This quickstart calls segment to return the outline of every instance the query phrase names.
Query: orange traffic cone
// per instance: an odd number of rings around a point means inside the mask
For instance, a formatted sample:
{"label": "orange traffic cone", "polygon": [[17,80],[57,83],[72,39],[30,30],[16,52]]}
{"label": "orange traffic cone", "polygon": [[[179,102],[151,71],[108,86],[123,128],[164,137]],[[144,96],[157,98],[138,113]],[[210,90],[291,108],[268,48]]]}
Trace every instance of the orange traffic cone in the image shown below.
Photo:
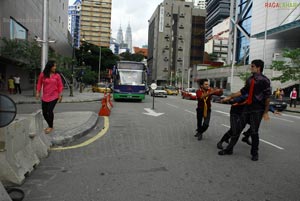
{"label": "orange traffic cone", "polygon": [[107,99],[105,98],[103,98],[101,102],[102,105],[100,110],[98,114],[100,116],[109,116],[110,114],[110,109],[107,104]]}

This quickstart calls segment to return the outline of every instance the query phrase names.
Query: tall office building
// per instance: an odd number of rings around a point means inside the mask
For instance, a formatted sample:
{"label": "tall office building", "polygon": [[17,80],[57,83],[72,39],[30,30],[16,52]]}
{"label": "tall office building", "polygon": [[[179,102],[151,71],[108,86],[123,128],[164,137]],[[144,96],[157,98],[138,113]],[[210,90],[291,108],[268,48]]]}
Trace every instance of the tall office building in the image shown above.
{"label": "tall office building", "polygon": [[120,26],[117,34],[117,38],[116,42],[120,44],[124,42],[123,37],[123,33],[121,25]]}
{"label": "tall office building", "polygon": [[80,45],[80,18],[81,4],[81,0],[77,0],[72,4],[74,5],[70,5],[68,9],[68,15],[69,20],[68,25],[68,29],[73,39],[72,45],[73,43],[74,47],[79,47]]}
{"label": "tall office building", "polygon": [[213,27],[221,22],[230,16],[230,0],[206,0],[206,9],[207,13],[206,22],[206,34],[205,36],[207,41],[211,36],[212,38],[212,31]]}
{"label": "tall office building", "polygon": [[84,38],[88,42],[98,46],[106,47],[110,47],[110,39],[111,33],[110,29],[111,25],[111,7],[112,5],[111,0],[82,0],[81,13],[80,33],[81,39]]}
{"label": "tall office building", "polygon": [[184,84],[184,87],[191,86],[194,80],[193,80],[191,71],[195,69],[197,64],[203,64],[204,46],[205,22],[205,10],[200,8],[190,1],[189,2],[181,0],[164,0],[157,8],[149,21],[148,38],[148,61],[147,61],[149,73],[148,82],[154,81],[161,85],[169,84],[181,86]]}
{"label": "tall office building", "polygon": [[129,52],[132,52],[132,34],[130,24],[128,24],[126,31],[125,38],[125,42],[128,46]]}

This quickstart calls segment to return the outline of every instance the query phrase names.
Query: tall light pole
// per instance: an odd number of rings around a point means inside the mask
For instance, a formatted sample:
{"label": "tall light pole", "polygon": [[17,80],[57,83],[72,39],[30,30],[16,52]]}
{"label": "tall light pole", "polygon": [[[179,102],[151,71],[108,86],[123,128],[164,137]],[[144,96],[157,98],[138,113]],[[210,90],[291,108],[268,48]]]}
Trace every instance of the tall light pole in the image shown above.
{"label": "tall light pole", "polygon": [[48,11],[49,11],[48,6],[49,0],[43,0],[43,38],[41,59],[41,71],[43,71],[45,67],[46,63],[48,59],[48,29],[49,25],[48,16],[49,16]]}

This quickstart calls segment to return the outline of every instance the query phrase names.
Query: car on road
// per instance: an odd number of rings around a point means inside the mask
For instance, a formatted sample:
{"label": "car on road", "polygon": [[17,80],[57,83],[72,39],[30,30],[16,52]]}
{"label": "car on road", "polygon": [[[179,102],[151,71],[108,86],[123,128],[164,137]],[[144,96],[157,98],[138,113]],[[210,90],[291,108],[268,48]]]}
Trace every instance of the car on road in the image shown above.
{"label": "car on road", "polygon": [[107,93],[111,93],[112,91],[111,89],[107,84],[103,83],[98,83],[92,86],[92,92]]}
{"label": "car on road", "polygon": [[167,98],[167,92],[166,92],[164,87],[162,86],[157,86],[157,88],[155,90],[151,89],[151,93],[150,91],[151,96],[159,97],[163,97]]}
{"label": "car on road", "polygon": [[184,89],[181,93],[183,99],[196,100],[196,88],[188,88]]}
{"label": "car on road", "polygon": [[177,96],[179,92],[178,91],[176,87],[174,86],[166,86],[166,88],[165,89],[168,95],[176,95]]}
{"label": "car on road", "polygon": [[282,111],[286,109],[288,104],[287,103],[286,101],[277,99],[273,96],[271,96],[270,99],[270,107],[273,107],[275,110]]}
{"label": "car on road", "polygon": [[211,102],[221,103],[221,100],[225,98],[225,97],[230,95],[231,93],[231,91],[227,90],[223,90],[223,94],[220,96],[216,95],[212,95],[211,100],[213,101]]}

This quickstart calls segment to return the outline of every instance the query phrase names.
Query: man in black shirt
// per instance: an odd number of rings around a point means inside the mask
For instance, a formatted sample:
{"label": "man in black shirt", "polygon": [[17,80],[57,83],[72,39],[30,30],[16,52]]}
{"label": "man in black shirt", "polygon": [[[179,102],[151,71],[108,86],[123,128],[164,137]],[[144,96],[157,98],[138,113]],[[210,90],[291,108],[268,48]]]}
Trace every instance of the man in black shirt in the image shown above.
{"label": "man in black shirt", "polygon": [[224,99],[222,101],[228,101],[239,96],[248,94],[248,98],[245,102],[243,110],[242,115],[241,125],[237,126],[237,128],[244,127],[245,122],[249,122],[251,129],[251,137],[252,141],[251,150],[252,160],[257,162],[258,158],[259,135],[258,132],[259,128],[262,118],[265,120],[269,120],[269,114],[268,116],[270,98],[271,92],[270,81],[267,77],[263,75],[264,63],[262,60],[253,60],[251,63],[251,71],[252,75],[247,79],[246,84],[240,91],[232,94]]}

